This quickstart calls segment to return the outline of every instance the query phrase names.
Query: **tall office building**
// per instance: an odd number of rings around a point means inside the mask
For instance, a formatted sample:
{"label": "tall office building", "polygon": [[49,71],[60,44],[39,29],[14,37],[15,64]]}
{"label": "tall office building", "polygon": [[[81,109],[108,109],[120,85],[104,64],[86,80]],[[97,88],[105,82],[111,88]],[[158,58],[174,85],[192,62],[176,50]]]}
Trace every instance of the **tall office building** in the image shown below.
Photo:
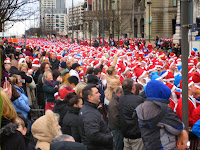
{"label": "tall office building", "polygon": [[57,35],[66,35],[67,33],[67,10],[65,2],[65,0],[40,0],[40,25],[42,29],[43,33],[43,35],[49,35],[51,36],[52,34]]}

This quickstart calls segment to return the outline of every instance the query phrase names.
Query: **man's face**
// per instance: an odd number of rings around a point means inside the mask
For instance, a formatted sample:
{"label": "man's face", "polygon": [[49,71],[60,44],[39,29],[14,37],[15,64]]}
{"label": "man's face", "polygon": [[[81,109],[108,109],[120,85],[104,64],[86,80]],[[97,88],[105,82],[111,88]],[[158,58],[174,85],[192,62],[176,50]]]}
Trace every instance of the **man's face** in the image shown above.
{"label": "man's face", "polygon": [[189,89],[193,94],[196,93],[197,88],[196,87],[193,83],[189,88]]}
{"label": "man's face", "polygon": [[173,64],[171,67],[172,70],[175,70],[176,66],[176,64]]}
{"label": "man's face", "polygon": [[52,59],[56,59],[56,53],[52,53]]}
{"label": "man's face", "polygon": [[95,104],[99,104],[100,100],[100,98],[101,94],[99,93],[97,88],[95,87],[93,88],[92,89],[92,95],[90,95],[91,102]]}

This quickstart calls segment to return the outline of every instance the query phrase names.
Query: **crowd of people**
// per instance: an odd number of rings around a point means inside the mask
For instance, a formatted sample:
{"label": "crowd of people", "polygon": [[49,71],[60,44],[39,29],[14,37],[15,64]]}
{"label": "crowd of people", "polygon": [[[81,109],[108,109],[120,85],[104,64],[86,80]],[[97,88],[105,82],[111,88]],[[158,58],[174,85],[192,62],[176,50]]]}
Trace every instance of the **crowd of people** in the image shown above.
{"label": "crowd of people", "polygon": [[[63,40],[55,41],[40,39],[27,39],[26,42],[20,38],[18,43],[9,42],[7,39],[0,41],[1,67],[1,104],[1,119],[0,140],[1,150],[73,150],[146,150],[153,150],[162,149],[167,150],[178,149],[183,150],[189,148],[189,133],[184,129],[184,125],[182,121],[182,69],[180,45],[168,45],[166,52],[160,45],[160,40],[156,39],[155,43],[146,45],[145,40],[135,39],[126,39],[119,49],[112,46],[96,47],[74,43],[69,43]],[[194,136],[200,136],[200,59],[200,54],[197,49],[193,49],[190,54],[188,60],[188,93],[189,115],[189,125],[193,132]],[[44,114],[37,118],[33,117],[33,110],[44,110]],[[33,141],[30,136],[34,136]]]}

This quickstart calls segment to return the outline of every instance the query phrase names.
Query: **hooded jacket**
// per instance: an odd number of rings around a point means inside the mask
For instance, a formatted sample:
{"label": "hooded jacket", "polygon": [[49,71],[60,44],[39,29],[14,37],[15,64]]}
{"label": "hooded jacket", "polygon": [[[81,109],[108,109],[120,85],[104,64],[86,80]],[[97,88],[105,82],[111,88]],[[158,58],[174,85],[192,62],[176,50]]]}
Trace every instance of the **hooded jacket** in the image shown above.
{"label": "hooded jacket", "polygon": [[51,110],[47,110],[44,116],[41,117],[36,120],[33,124],[31,130],[34,137],[38,140],[36,144],[36,148],[40,148],[42,150],[49,150],[50,148],[50,143],[54,137],[62,134],[61,131],[58,131],[57,128],[56,124],[58,120],[57,119],[55,115]]}
{"label": "hooded jacket", "polygon": [[[170,101],[169,102],[169,98],[171,94],[171,90],[165,85],[161,82],[160,81],[152,80],[147,84],[145,92],[148,98],[149,99],[146,99],[144,103],[140,104],[136,109],[137,115],[139,119],[139,125],[141,133],[142,138],[145,146],[147,150],[158,150],[162,149],[167,150],[171,150],[176,149],[176,137],[180,134],[183,129],[183,124],[178,117],[168,105]],[[160,88],[155,88],[158,87]]]}

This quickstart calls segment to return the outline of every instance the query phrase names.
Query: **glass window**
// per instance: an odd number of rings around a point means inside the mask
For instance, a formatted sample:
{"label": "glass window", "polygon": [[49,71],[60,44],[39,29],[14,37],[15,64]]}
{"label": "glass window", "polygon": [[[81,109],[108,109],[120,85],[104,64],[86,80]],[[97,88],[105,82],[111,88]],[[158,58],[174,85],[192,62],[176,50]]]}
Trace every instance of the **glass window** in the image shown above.
{"label": "glass window", "polygon": [[56,24],[56,27],[59,27],[59,24]]}
{"label": "glass window", "polygon": [[59,15],[56,15],[56,18],[59,18]]}
{"label": "glass window", "polygon": [[173,7],[177,7],[177,0],[173,0]]}
{"label": "glass window", "polygon": [[55,30],[59,32],[59,28],[55,28],[57,29]]}
{"label": "glass window", "polygon": [[59,19],[56,19],[56,23],[59,23]]}

